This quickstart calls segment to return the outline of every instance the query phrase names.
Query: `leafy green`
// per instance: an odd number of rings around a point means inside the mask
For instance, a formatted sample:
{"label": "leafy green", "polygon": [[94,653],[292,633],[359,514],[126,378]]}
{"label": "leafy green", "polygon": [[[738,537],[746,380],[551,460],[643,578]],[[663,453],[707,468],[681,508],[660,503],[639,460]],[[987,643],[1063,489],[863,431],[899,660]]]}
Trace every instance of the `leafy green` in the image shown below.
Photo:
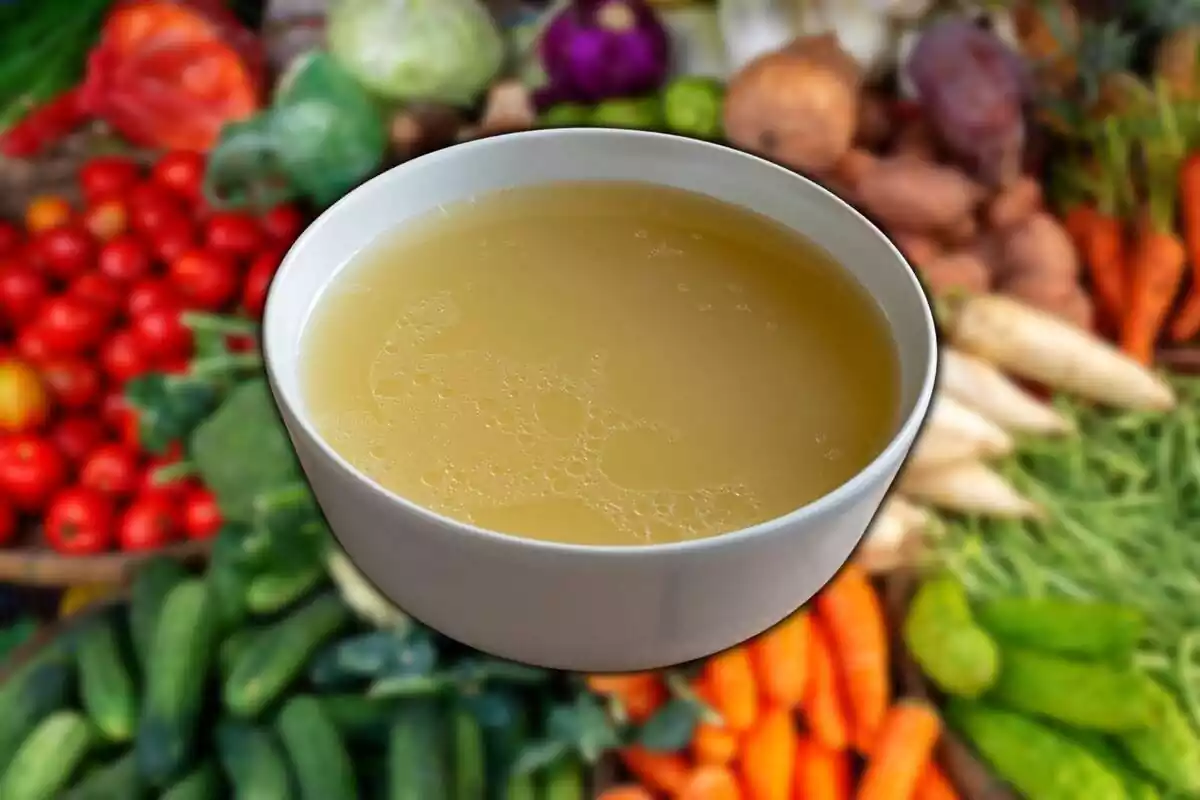
{"label": "leafy green", "polygon": [[674,698],[657,711],[640,729],[636,742],[646,750],[671,752],[682,750],[691,740],[696,727],[701,720],[703,709],[694,703],[682,698]]}
{"label": "leafy green", "polygon": [[139,429],[139,442],[149,453],[164,454],[171,445],[186,437],[212,410],[218,397],[215,388],[211,383],[188,376],[175,376],[153,373],[133,379],[126,385],[125,398],[136,412]]}

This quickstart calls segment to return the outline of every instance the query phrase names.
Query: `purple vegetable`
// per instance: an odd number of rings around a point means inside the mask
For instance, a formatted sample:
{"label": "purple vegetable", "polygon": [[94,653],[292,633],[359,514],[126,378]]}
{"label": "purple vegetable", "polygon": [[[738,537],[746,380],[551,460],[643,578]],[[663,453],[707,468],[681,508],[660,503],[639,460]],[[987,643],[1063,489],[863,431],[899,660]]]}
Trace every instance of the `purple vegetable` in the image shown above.
{"label": "purple vegetable", "polygon": [[668,77],[670,48],[668,32],[646,0],[574,0],[557,14],[543,32],[540,47],[542,65],[549,79],[548,91],[543,94],[558,101],[594,102],[608,98],[632,96],[656,91]]}

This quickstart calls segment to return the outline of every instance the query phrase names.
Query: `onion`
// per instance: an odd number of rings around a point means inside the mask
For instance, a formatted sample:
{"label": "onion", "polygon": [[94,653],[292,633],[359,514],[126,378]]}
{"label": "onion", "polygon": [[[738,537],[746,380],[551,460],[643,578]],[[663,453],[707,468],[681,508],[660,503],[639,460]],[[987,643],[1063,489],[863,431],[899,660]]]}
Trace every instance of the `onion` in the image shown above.
{"label": "onion", "polygon": [[549,81],[547,94],[558,101],[594,102],[608,98],[633,96],[658,90],[668,76],[670,65],[670,47],[668,31],[645,0],[574,0],[554,17],[544,31],[540,45],[540,56]]}

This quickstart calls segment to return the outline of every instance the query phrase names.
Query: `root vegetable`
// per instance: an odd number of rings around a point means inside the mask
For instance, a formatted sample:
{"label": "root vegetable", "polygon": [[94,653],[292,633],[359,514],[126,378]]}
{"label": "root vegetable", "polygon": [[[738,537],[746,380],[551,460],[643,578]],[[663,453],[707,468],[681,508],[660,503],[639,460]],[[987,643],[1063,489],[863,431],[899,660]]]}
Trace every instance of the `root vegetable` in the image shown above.
{"label": "root vegetable", "polygon": [[936,143],[927,123],[921,118],[908,123],[899,133],[892,144],[891,151],[893,156],[905,156],[929,162],[937,162],[937,148]]}
{"label": "root vegetable", "polygon": [[1020,301],[1034,308],[1051,314],[1061,320],[1074,321],[1075,300],[1079,286],[1069,279],[1048,275],[1033,274],[1014,277],[1000,283],[997,287],[999,293]]}
{"label": "root vegetable", "polygon": [[966,216],[947,228],[943,233],[943,238],[948,245],[955,246],[965,246],[970,244],[979,236],[979,226],[974,216]]}
{"label": "root vegetable", "polygon": [[936,239],[920,234],[900,232],[891,234],[892,241],[910,263],[919,269],[924,265],[932,263],[942,255],[944,251],[940,243]]}
{"label": "root vegetable", "polygon": [[1063,225],[1046,212],[1037,212],[1027,217],[1024,222],[1010,229],[1003,237],[1004,280],[1011,278],[1039,277],[1073,282],[1079,277],[1080,266],[1077,251],[1068,233]]}
{"label": "root vegetable", "polygon": [[854,141],[856,146],[872,149],[877,148],[883,144],[891,134],[892,125],[886,101],[874,93],[864,93],[859,103],[855,137]]}
{"label": "root vegetable", "polygon": [[1030,176],[1023,176],[993,199],[986,210],[988,223],[993,229],[1007,230],[1023,223],[1042,207],[1042,191],[1040,183]]}
{"label": "root vegetable", "polygon": [[785,49],[761,56],[748,64],[734,76],[729,85],[724,104],[724,127],[729,141],[736,146],[758,153],[800,171],[822,174],[832,169],[852,146],[857,121],[861,80],[857,65],[840,47],[835,36],[821,35],[798,40]]}
{"label": "root vegetable", "polygon": [[480,127],[484,133],[489,134],[527,130],[533,128],[536,118],[536,111],[531,92],[521,81],[508,80],[493,85],[488,93]]}
{"label": "root vegetable", "polygon": [[928,470],[906,469],[901,476],[898,486],[905,496],[941,509],[966,514],[1015,519],[1039,517],[1041,513],[1039,506],[1023,496],[1004,478],[981,462],[960,462],[940,468]]}
{"label": "root vegetable", "polygon": [[929,291],[936,296],[942,296],[955,292],[962,292],[972,294],[986,293],[990,289],[991,275],[985,263],[975,254],[969,251],[958,251],[944,254],[932,261],[917,265],[919,273]]}
{"label": "root vegetable", "polygon": [[1032,395],[986,361],[948,348],[942,348],[939,366],[939,390],[1008,431],[1041,435],[1061,434],[1073,430],[1073,423],[1051,406]]}
{"label": "root vegetable", "polygon": [[946,394],[937,395],[926,423],[910,455],[909,463],[913,469],[931,469],[962,461],[984,460],[1003,456],[1012,452],[1014,444],[1009,434],[995,423]]}
{"label": "root vegetable", "polygon": [[915,232],[932,233],[948,230],[973,214],[983,199],[983,189],[956,169],[907,157],[890,157],[864,161],[858,166],[859,176],[855,189],[861,206],[886,226]]}
{"label": "root vegetable", "polygon": [[408,159],[453,144],[464,121],[462,115],[453,107],[436,104],[418,104],[406,108],[395,115],[390,122],[389,137],[393,152],[401,159]]}
{"label": "root vegetable", "polygon": [[948,304],[942,322],[951,343],[960,350],[984,359],[1011,374],[1104,404],[1121,408],[1151,410],[1169,410],[1176,405],[1176,394],[1167,382],[1115,348],[1086,331],[1015,300],[995,295],[963,297]]}

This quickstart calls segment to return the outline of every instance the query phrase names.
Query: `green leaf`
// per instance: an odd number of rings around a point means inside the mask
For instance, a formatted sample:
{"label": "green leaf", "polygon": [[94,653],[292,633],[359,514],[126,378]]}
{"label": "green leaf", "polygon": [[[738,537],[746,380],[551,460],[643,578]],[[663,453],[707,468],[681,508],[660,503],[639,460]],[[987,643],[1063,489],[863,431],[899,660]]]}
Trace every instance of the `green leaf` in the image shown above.
{"label": "green leaf", "polygon": [[171,445],[187,436],[205,417],[212,409],[216,401],[216,393],[212,385],[205,382],[155,373],[134,378],[126,385],[125,398],[136,413],[139,429],[139,440],[143,448],[155,454],[164,454]]}
{"label": "green leaf", "polygon": [[684,749],[691,740],[696,726],[700,720],[703,710],[693,703],[680,698],[676,698],[667,703],[645,722],[638,732],[637,743],[644,748],[651,751],[674,752]]}
{"label": "green leaf", "polygon": [[600,702],[592,694],[582,694],[577,696],[573,704],[556,706],[551,710],[547,722],[547,730],[550,738],[565,742],[570,750],[576,753],[588,764],[596,764],[604,753],[621,745],[622,737],[609,718]]}

